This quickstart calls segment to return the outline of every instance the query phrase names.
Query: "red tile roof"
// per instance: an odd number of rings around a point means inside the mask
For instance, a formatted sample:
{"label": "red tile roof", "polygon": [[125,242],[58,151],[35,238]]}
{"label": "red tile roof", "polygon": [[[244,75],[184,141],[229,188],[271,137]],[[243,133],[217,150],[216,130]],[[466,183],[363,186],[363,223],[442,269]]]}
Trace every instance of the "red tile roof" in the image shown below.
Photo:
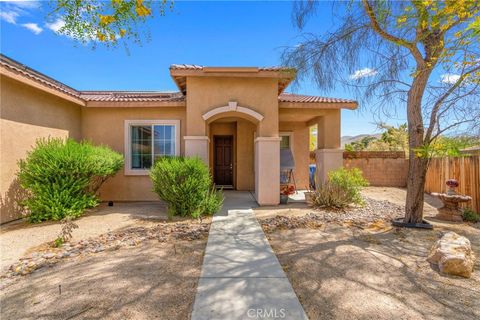
{"label": "red tile roof", "polygon": [[80,97],[87,101],[94,101],[117,102],[123,102],[121,101],[130,102],[180,102],[185,100],[183,95],[178,92],[171,93],[167,92],[146,92],[124,91],[82,91]]}
{"label": "red tile roof", "polygon": [[35,81],[43,84],[49,87],[70,95],[75,97],[79,97],[79,92],[76,90],[60,82],[37,71],[31,68],[12,59],[0,54],[0,65],[6,67],[15,73],[19,74],[25,77]]}
{"label": "red tile roof", "polygon": [[[173,64],[170,66],[170,70],[202,70],[208,67],[200,65],[179,64]],[[269,67],[258,67],[259,72],[260,71],[275,71],[288,70],[292,70],[291,68],[279,66],[271,66]]]}
{"label": "red tile roof", "polygon": [[348,99],[338,98],[325,97],[317,96],[313,96],[297,94],[287,93],[283,93],[279,95],[279,101],[283,102],[302,103],[356,103],[356,101]]}
{"label": "red tile roof", "polygon": [[[0,65],[9,69],[9,70],[54,89],[85,101],[108,102],[181,102],[185,101],[185,96],[180,92],[152,92],[130,91],[78,91],[58,81],[39,72],[1,54],[0,55]],[[281,93],[278,98],[280,102],[301,103],[357,103],[353,100],[336,98],[329,98],[317,96],[311,96],[288,93]],[[184,65],[172,65],[169,69],[202,70],[203,66],[182,64]],[[283,67],[262,67],[258,70],[273,71],[278,71],[288,69]]]}

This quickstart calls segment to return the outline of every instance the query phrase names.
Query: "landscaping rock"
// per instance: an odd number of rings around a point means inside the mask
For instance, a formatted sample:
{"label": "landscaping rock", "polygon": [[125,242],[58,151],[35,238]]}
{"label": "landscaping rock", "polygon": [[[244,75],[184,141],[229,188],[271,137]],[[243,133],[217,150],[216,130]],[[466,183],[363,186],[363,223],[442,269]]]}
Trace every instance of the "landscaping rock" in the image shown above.
{"label": "landscaping rock", "polygon": [[453,232],[448,232],[439,240],[438,240],[432,248],[428,257],[427,261],[438,266],[441,273],[446,274],[459,276],[467,278],[470,278],[475,264],[475,257],[471,249],[471,245],[468,239]]}
{"label": "landscaping rock", "polygon": [[90,254],[94,254],[106,251],[112,251],[127,247],[136,247],[149,240],[157,239],[161,242],[165,242],[177,240],[185,240],[189,241],[208,237],[210,223],[169,223],[165,222],[152,227],[135,227],[115,232],[110,232],[97,237],[64,244],[58,248],[49,247],[37,250],[29,255],[21,258],[7,270],[0,275],[1,280],[0,287],[7,283],[4,279],[10,279],[16,276],[22,275],[26,275],[37,269],[55,264],[63,259]]}

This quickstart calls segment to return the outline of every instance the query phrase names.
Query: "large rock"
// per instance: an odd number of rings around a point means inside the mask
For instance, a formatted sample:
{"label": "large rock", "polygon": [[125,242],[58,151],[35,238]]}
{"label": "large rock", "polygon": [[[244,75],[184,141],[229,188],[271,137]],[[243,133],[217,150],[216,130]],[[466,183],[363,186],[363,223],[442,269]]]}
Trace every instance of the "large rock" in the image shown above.
{"label": "large rock", "polygon": [[435,245],[433,246],[427,259],[427,261],[438,266],[441,273],[469,278],[473,270],[475,262],[475,256],[471,249],[471,245],[468,239],[453,232],[446,232],[441,239],[437,241]]}

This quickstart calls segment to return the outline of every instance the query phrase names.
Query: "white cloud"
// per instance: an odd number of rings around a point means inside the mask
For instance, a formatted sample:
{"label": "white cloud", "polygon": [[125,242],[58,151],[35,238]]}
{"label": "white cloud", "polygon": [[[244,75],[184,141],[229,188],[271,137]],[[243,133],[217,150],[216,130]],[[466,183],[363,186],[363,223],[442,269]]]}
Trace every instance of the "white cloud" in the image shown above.
{"label": "white cloud", "polygon": [[0,19],[12,24],[16,24],[16,21],[19,15],[17,12],[13,11],[1,11],[0,14]]}
{"label": "white cloud", "polygon": [[41,33],[43,30],[43,29],[39,27],[36,23],[24,23],[26,24],[22,24],[22,26],[28,29],[33,32],[33,33],[37,35]]}
{"label": "white cloud", "polygon": [[446,73],[448,74],[442,74],[440,77],[440,82],[448,84],[453,84],[459,80],[460,76],[461,75],[455,74],[450,74]]}
{"label": "white cloud", "polygon": [[8,3],[8,4],[16,6],[20,8],[31,9],[37,8],[40,7],[40,1],[30,0],[7,0],[9,1],[0,0],[0,2]]}
{"label": "white cloud", "polygon": [[352,74],[350,75],[350,79],[355,80],[356,80],[367,77],[375,76],[378,72],[374,69],[372,69],[367,67],[359,70],[357,70]]}
{"label": "white cloud", "polygon": [[45,26],[49,29],[55,32],[55,33],[59,33],[59,31],[65,24],[65,23],[62,19],[58,19],[50,23],[46,23]]}
{"label": "white cloud", "polygon": [[[18,1],[20,0],[8,1],[0,0],[0,19],[12,24],[17,24],[17,20],[21,17],[27,15],[27,16],[31,14],[30,11],[39,8],[41,4],[40,1]],[[23,27],[30,28],[25,26],[22,24]]]}

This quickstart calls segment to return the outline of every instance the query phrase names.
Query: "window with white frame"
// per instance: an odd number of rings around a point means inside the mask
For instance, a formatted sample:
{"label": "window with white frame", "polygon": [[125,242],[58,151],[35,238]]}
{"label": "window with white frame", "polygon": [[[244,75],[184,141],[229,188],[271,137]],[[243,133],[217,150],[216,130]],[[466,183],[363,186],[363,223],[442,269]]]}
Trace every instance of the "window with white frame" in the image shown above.
{"label": "window with white frame", "polygon": [[179,120],[125,120],[126,161],[125,172],[128,174],[147,174],[149,169],[151,168],[156,159],[165,156],[175,156],[180,154],[179,150],[180,146],[179,136],[180,124]]}

